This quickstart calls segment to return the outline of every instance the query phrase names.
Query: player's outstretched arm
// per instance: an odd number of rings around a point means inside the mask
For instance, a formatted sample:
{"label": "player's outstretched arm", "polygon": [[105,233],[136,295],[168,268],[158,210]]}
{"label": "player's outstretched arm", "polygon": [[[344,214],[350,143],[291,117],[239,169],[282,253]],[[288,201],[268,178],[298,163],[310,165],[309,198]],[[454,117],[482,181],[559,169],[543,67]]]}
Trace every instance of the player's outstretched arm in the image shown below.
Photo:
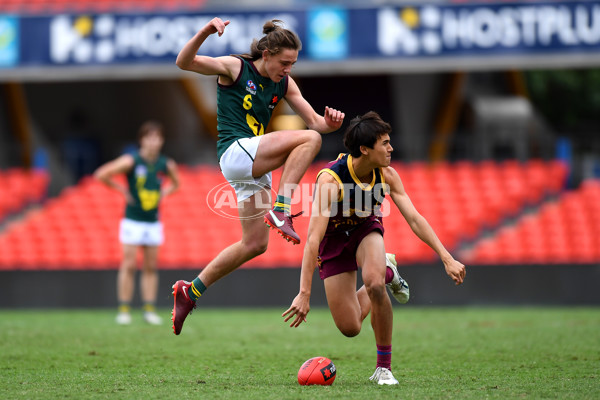
{"label": "player's outstretched arm", "polygon": [[312,279],[317,263],[318,251],[320,243],[324,236],[328,223],[333,200],[337,198],[340,189],[332,176],[324,173],[318,179],[312,206],[311,219],[309,223],[308,233],[303,255],[300,283],[300,289],[292,304],[282,315],[287,323],[290,319],[294,318],[289,327],[298,327],[302,322],[306,322],[306,316],[310,310],[310,299],[312,283]]}
{"label": "player's outstretched arm", "polygon": [[293,79],[289,76],[288,89],[285,98],[290,106],[304,121],[309,129],[312,129],[321,133],[328,133],[340,129],[343,123],[345,116],[343,112],[329,107],[325,107],[325,111],[323,116],[318,114],[302,95],[297,85]]}
{"label": "player's outstretched arm", "polygon": [[179,53],[175,64],[181,69],[196,72],[205,75],[221,75],[231,77],[240,69],[240,61],[232,56],[214,57],[203,56],[197,54],[201,46],[210,35],[217,33],[220,37],[224,32],[226,27],[231,21],[223,21],[219,18],[215,17],[210,21],[191,38],[184,46]]}
{"label": "player's outstretched arm", "polygon": [[392,200],[398,208],[414,233],[437,253],[444,264],[446,272],[456,285],[463,283],[466,273],[465,265],[455,260],[443,245],[426,219],[417,211],[405,190],[398,174],[391,166],[384,169],[385,179],[389,186],[390,194]]}

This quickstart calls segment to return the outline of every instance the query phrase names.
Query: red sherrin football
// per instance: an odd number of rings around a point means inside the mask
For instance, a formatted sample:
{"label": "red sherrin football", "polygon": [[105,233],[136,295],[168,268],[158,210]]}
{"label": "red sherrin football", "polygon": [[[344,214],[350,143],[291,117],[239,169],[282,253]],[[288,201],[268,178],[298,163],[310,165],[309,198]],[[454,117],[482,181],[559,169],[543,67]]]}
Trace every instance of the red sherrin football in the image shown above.
{"label": "red sherrin football", "polygon": [[336,368],[330,359],[323,357],[314,357],[303,363],[298,372],[298,383],[301,385],[330,385],[334,382],[336,375]]}

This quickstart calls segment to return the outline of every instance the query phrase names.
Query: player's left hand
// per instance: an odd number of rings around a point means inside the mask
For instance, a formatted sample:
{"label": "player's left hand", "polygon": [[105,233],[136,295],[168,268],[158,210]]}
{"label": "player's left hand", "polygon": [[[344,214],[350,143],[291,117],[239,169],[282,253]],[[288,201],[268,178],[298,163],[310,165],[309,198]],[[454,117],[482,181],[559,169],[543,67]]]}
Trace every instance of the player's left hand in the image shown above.
{"label": "player's left hand", "polygon": [[342,125],[343,121],[345,117],[345,113],[335,109],[326,106],[325,109],[324,118],[327,125],[334,130],[339,129]]}
{"label": "player's left hand", "polygon": [[466,270],[465,266],[461,263],[457,261],[452,258],[450,261],[444,262],[446,272],[453,281],[458,285],[462,284],[466,275]]}
{"label": "player's left hand", "polygon": [[284,322],[288,322],[291,318],[295,317],[295,318],[290,325],[290,327],[298,327],[302,322],[306,322],[306,316],[310,310],[309,300],[310,300],[309,296],[299,293],[293,301],[292,305],[282,314],[282,317],[285,317]]}

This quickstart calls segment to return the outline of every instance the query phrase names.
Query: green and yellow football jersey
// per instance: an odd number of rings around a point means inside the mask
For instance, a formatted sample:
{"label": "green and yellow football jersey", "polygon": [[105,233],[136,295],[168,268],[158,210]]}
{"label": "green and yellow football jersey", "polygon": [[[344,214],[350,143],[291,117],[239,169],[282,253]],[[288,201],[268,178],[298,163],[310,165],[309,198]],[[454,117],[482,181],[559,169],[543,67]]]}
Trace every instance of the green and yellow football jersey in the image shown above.
{"label": "green and yellow football jersey", "polygon": [[219,84],[217,91],[217,127],[219,134],[217,146],[218,161],[229,145],[237,139],[263,135],[272,115],[273,110],[285,95],[287,90],[288,80],[287,76],[277,83],[266,77],[261,76],[252,61],[237,56],[242,62],[242,68],[240,74],[232,85],[226,86]]}
{"label": "green and yellow football jersey", "polygon": [[147,163],[137,152],[133,154],[134,160],[134,165],[132,169],[126,176],[129,189],[131,195],[134,200],[134,204],[127,204],[125,212],[125,218],[138,221],[151,222],[156,222],[158,219],[158,209],[160,201],[161,185],[163,176],[167,174],[167,158],[161,155],[154,163]]}

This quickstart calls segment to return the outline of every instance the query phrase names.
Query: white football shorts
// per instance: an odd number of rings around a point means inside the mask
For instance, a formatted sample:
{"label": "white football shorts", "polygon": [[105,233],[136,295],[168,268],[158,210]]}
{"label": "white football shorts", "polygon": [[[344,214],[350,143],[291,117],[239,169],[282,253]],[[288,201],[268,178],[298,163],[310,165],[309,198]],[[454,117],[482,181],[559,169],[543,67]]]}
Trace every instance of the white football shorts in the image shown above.
{"label": "white football shorts", "polygon": [[163,227],[161,221],[153,222],[149,222],[137,221],[125,218],[123,218],[120,223],[120,229],[119,236],[121,244],[152,246],[161,246],[164,240]]}
{"label": "white football shorts", "polygon": [[263,189],[270,189],[272,182],[272,176],[271,172],[257,178],[252,177],[252,167],[262,135],[253,137],[239,139],[232,143],[223,154],[219,162],[221,170],[224,176],[236,192],[238,202],[245,200],[252,196],[256,193]]}

